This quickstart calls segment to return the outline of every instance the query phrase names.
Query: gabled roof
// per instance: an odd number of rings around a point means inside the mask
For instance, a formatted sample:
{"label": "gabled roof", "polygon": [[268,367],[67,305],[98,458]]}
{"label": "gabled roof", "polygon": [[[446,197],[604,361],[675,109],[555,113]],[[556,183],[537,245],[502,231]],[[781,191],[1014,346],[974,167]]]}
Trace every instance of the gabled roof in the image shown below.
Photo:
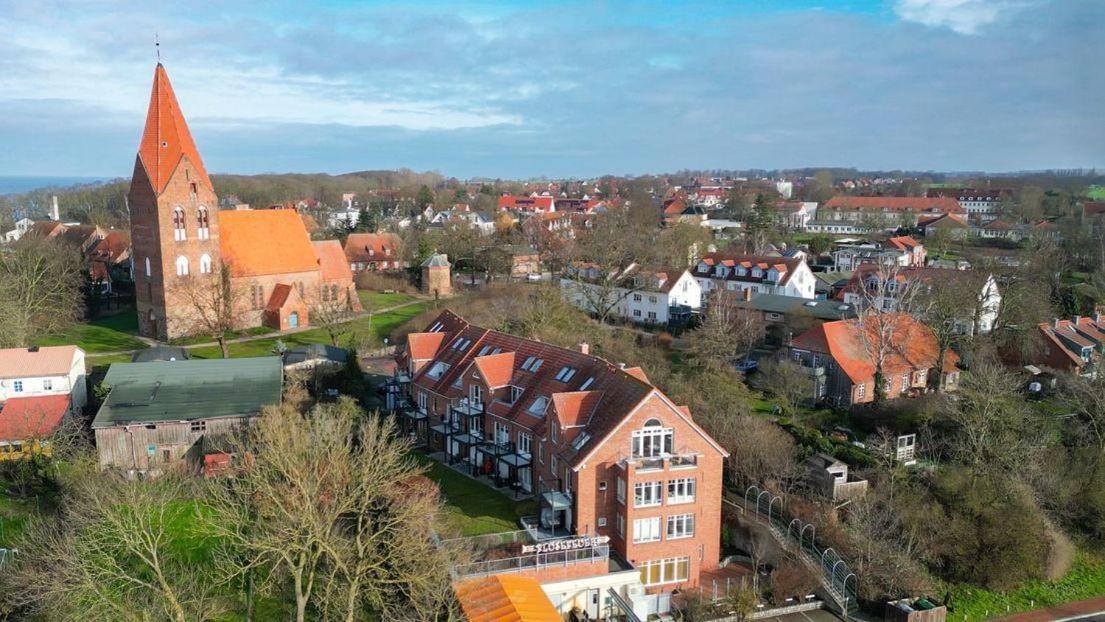
{"label": "gabled roof", "polygon": [[888,244],[900,250],[906,251],[910,251],[922,245],[916,240],[909,236],[897,236],[895,237],[890,237],[887,241]]}
{"label": "gabled roof", "polygon": [[400,244],[400,238],[395,233],[353,233],[347,237],[344,247],[344,252],[348,261],[353,262],[366,263],[376,261],[398,260],[398,251]]}
{"label": "gabled roof", "polygon": [[90,257],[96,260],[104,261],[110,263],[116,263],[122,261],[127,252],[131,246],[131,237],[129,231],[116,230],[112,230],[107,232],[103,238],[97,242],[90,252]]}
{"label": "gabled roof", "polygon": [[222,259],[234,277],[307,272],[319,270],[319,261],[302,221],[294,210],[225,210],[219,213],[219,234]]}
{"label": "gabled roof", "polygon": [[554,411],[562,426],[567,427],[584,426],[591,418],[602,397],[602,391],[576,391],[556,393],[551,396]]}
{"label": "gabled roof", "polygon": [[502,352],[497,354],[478,356],[474,359],[474,364],[484,381],[493,389],[508,385],[513,375],[515,352]]}
{"label": "gabled roof", "polygon": [[162,64],[156,66],[146,122],[139,148],[138,159],[144,167],[155,194],[160,194],[183,158],[187,158],[198,172],[197,181],[214,190],[178,103],[166,72]]}
{"label": "gabled roof", "polygon": [[[867,382],[872,379],[876,368],[872,351],[877,342],[875,318],[870,317],[863,320],[857,319],[827,322],[793,339],[790,346],[798,349],[829,354],[844,373],[855,383]],[[883,372],[888,375],[916,371],[935,367],[938,360],[939,349],[935,335],[926,325],[906,314],[882,314],[895,324],[890,342],[886,346],[889,351],[883,358]],[[944,358],[944,372],[955,372],[958,358],[954,351],[948,350]],[[861,330],[867,334],[866,344],[861,334]]]}
{"label": "gabled roof", "polygon": [[427,332],[425,333],[412,333],[407,336],[408,348],[409,354],[412,359],[417,360],[432,359],[442,344],[446,335],[442,332]]}
{"label": "gabled roof", "polygon": [[[757,283],[767,280],[766,270],[774,269],[780,273],[779,285],[786,285],[801,265],[806,261],[802,258],[728,253],[724,252],[706,253],[693,267],[692,273],[695,277],[716,279],[721,278],[730,281],[753,282]],[[722,265],[729,269],[725,277],[717,277],[714,268],[718,265]],[[760,277],[753,277],[750,270],[757,267],[763,271]],[[743,276],[738,274],[737,266],[745,269],[749,272]]]}
{"label": "gabled roof", "polygon": [[32,348],[16,348],[0,349],[0,378],[21,378],[39,376],[51,376],[68,375],[78,350],[77,346],[69,345],[65,346],[47,346]]}
{"label": "gabled roof", "polygon": [[931,218],[922,219],[918,221],[917,226],[924,229],[929,227],[942,228],[948,227],[955,228],[968,228],[969,224],[960,214],[947,213]]}
{"label": "gabled roof", "polygon": [[20,441],[45,438],[51,435],[59,426],[70,407],[70,396],[67,394],[46,396],[11,398],[4,402],[0,411],[0,441]]}
{"label": "gabled roof", "polygon": [[334,280],[352,279],[352,272],[341,244],[336,240],[311,241],[317,257],[322,279],[327,281]]}

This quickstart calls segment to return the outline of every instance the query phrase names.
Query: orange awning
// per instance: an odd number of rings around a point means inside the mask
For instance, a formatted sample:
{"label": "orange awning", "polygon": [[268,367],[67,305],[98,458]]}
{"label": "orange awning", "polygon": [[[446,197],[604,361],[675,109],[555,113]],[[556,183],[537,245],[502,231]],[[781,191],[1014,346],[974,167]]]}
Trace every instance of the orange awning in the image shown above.
{"label": "orange awning", "polygon": [[454,585],[458,600],[465,615],[469,622],[562,622],[563,618],[555,609],[536,580],[524,577],[505,575],[497,575],[481,578],[465,580]]}

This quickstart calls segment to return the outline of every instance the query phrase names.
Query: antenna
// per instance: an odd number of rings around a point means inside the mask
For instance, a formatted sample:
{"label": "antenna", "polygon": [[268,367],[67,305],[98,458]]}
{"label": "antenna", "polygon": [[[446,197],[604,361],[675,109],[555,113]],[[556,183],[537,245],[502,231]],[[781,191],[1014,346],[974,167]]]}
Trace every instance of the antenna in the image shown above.
{"label": "antenna", "polygon": [[157,60],[160,65],[161,59],[160,54],[160,50],[159,37],[157,32],[155,32],[155,47]]}

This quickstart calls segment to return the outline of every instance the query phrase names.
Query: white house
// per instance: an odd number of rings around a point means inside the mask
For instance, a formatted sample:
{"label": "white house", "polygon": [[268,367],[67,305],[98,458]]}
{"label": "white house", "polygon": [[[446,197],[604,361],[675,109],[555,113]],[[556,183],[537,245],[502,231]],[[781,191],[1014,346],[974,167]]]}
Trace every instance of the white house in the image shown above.
{"label": "white house", "polygon": [[358,224],[360,212],[356,209],[350,208],[345,208],[333,211],[329,216],[328,223],[331,228],[338,228],[342,227],[353,228]]}
{"label": "white house", "polygon": [[[956,318],[955,329],[957,333],[969,335],[990,333],[996,321],[1002,300],[997,283],[992,274],[970,270],[960,270],[926,267],[896,267],[882,271],[873,265],[863,265],[854,273],[850,282],[841,292],[841,300],[860,309],[870,304],[885,311],[900,311],[902,297],[906,297],[912,287],[925,287],[933,281],[954,281],[965,295],[976,302],[962,318]],[[894,278],[895,284],[879,288],[879,281],[890,276]],[[914,312],[924,322],[925,313],[923,309]],[[864,294],[864,290],[877,294]]]}
{"label": "white house", "polygon": [[457,222],[462,221],[466,222],[483,235],[491,235],[495,230],[495,223],[492,217],[488,214],[483,212],[457,209],[445,210],[436,213],[429,222],[429,226],[434,227],[444,228],[452,222]]}
{"label": "white house", "polygon": [[4,242],[13,242],[17,241],[30,230],[34,222],[31,219],[24,217],[15,222],[15,229],[5,232],[4,237]]}
{"label": "white house", "polygon": [[569,274],[560,278],[560,285],[565,299],[579,308],[590,313],[596,313],[609,309],[612,316],[642,324],[666,325],[681,314],[701,307],[702,295],[700,285],[687,269],[677,268],[645,268],[634,263],[613,275],[610,287],[598,284],[599,273],[594,267],[572,268]]}
{"label": "white house", "polygon": [[41,347],[0,349],[0,404],[11,398],[24,397],[36,397],[52,395],[70,395],[75,408],[82,408],[86,404],[85,369],[85,353],[81,348],[74,346],[49,346]]}
{"label": "white house", "polygon": [[750,291],[752,295],[761,294],[773,294],[811,299],[815,298],[816,279],[803,257],[784,257],[760,255],[744,255],[715,252],[704,255],[693,268],[692,275],[698,283],[704,300],[717,288],[737,292]]}

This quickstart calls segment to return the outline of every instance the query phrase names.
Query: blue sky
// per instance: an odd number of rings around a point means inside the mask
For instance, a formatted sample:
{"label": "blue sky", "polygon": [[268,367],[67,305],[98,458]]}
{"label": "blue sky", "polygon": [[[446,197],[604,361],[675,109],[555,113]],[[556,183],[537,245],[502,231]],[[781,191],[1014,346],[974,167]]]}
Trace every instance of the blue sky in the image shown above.
{"label": "blue sky", "polygon": [[820,166],[996,171],[1105,165],[1104,1],[1098,0],[800,0],[692,2],[302,2],[233,3],[189,0],[170,2],[0,0],[0,162],[0,175],[68,175],[129,176],[142,127],[154,64],[153,33],[159,34],[163,59],[209,170],[216,172],[335,172],[406,167],[464,177],[582,176],[673,171],[681,169]]}

